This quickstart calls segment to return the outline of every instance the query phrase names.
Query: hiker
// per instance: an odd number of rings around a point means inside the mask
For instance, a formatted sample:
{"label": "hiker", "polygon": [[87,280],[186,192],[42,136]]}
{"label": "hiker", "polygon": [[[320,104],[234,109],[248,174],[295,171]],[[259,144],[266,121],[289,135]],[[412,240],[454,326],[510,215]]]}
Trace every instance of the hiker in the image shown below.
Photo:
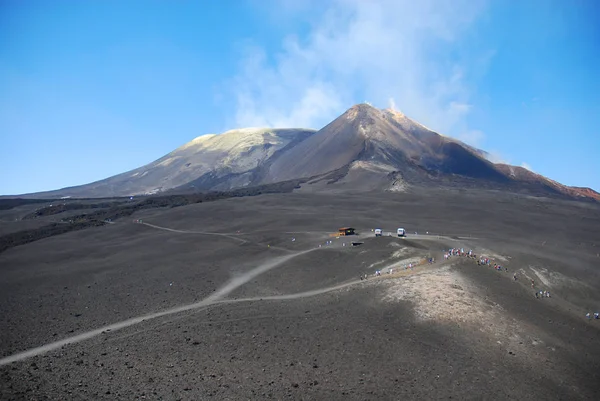
{"label": "hiker", "polygon": [[595,312],[594,314],[594,318],[596,319],[600,319],[600,314],[599,312]]}
{"label": "hiker", "polygon": [[539,295],[537,291],[536,290],[535,295],[536,299],[539,299]]}
{"label": "hiker", "polygon": [[515,273],[514,272],[513,277],[514,281],[518,280],[517,279],[517,274]]}
{"label": "hiker", "polygon": [[591,314],[588,312],[586,315],[586,316],[589,320],[591,318]]}

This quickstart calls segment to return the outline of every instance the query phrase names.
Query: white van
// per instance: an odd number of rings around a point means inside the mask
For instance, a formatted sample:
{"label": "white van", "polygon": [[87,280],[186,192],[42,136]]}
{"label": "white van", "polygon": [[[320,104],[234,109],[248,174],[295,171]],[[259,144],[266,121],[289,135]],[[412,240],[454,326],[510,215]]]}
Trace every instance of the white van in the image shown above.
{"label": "white van", "polygon": [[406,234],[404,229],[403,228],[399,228],[398,227],[397,232],[398,237],[404,237]]}
{"label": "white van", "polygon": [[376,238],[378,236],[382,236],[382,229],[378,228],[374,230]]}

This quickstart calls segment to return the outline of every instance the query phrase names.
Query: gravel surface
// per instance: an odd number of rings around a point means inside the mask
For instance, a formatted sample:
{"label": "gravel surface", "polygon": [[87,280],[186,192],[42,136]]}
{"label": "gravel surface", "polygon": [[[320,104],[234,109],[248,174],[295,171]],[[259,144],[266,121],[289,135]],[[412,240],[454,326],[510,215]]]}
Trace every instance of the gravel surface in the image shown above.
{"label": "gravel surface", "polygon": [[[596,399],[600,386],[600,320],[586,320],[585,313],[600,310],[600,240],[600,206],[543,199],[481,191],[463,193],[433,191],[416,193],[324,195],[296,193],[231,199],[162,210],[147,210],[113,224],[60,235],[9,249],[0,256],[0,399],[130,399],[195,400],[206,399],[322,399],[326,400],[405,399]],[[443,258],[443,249],[460,246],[491,258],[509,271],[498,271],[463,257]],[[361,246],[350,246],[350,238],[328,236],[342,226],[356,227]],[[393,232],[403,226],[409,237],[373,237],[373,227]],[[404,269],[406,263],[434,256],[437,262]],[[534,291],[551,290],[551,298],[535,299]],[[132,222],[136,218],[154,226]],[[371,275],[381,269],[382,277]]]}

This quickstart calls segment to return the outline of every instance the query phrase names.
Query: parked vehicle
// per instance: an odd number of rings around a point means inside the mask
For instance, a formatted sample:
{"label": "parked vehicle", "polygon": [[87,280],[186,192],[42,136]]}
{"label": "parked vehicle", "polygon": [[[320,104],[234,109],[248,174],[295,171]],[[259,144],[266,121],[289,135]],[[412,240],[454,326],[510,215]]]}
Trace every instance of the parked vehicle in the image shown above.
{"label": "parked vehicle", "polygon": [[403,228],[399,228],[398,227],[397,232],[398,237],[405,237],[406,235],[405,229]]}
{"label": "parked vehicle", "polygon": [[378,228],[376,229],[375,230],[375,236],[377,237],[382,236],[382,229]]}

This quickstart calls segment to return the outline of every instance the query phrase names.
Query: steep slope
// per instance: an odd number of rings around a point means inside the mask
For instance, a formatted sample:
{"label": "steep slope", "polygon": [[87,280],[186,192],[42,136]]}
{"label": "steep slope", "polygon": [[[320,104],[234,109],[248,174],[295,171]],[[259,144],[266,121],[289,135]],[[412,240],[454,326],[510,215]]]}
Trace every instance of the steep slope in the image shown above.
{"label": "steep slope", "polygon": [[146,166],[93,183],[49,192],[25,195],[29,198],[88,197],[108,197],[163,193],[223,190],[303,179],[307,182],[303,190],[364,191],[403,191],[413,186],[466,188],[484,188],[546,196],[600,200],[600,194],[588,188],[575,188],[566,186],[520,167],[491,163],[486,152],[449,137],[443,136],[412,120],[401,113],[390,109],[380,110],[365,103],[354,106],[320,130],[248,128],[228,131],[218,135],[210,134],[199,137]]}
{"label": "steep slope", "polygon": [[[281,129],[248,128],[228,131],[219,135],[211,134],[198,137],[161,158],[140,168],[89,184],[52,191],[34,194],[37,197],[47,197],[52,198],[61,196],[84,197],[107,197],[157,193],[181,186],[204,176],[212,176],[211,187],[223,177],[242,174],[259,167],[279,150],[303,140],[316,131],[308,129]],[[234,187],[255,184],[252,182],[238,182]]]}
{"label": "steep slope", "polygon": [[336,191],[348,189],[362,191],[382,190],[403,191],[412,185],[485,188],[547,196],[555,196],[600,201],[600,194],[588,188],[575,188],[566,186],[520,167],[491,163],[485,151],[475,148],[455,139],[441,135],[410,119],[403,114],[390,109],[380,110],[366,104],[359,104],[351,108],[318,132],[270,163],[263,179],[264,183],[288,180],[300,177],[314,177],[309,183],[316,190],[328,189]]}
{"label": "steep slope", "polygon": [[457,141],[440,135],[411,120],[402,114],[391,110],[379,110],[369,105],[361,104],[353,107],[322,129],[289,151],[282,157],[273,162],[264,182],[275,182],[300,177],[318,176],[344,167],[361,166],[385,166],[393,171],[414,170],[429,171],[435,174],[455,174],[469,177],[503,182],[507,181],[507,177],[496,169],[494,165],[483,157]]}
{"label": "steep slope", "polygon": [[519,166],[515,166],[504,164],[496,164],[497,168],[510,178],[518,182],[523,183],[535,184],[574,198],[587,199],[593,199],[600,202],[600,194],[590,188],[572,187],[564,185],[541,175]]}

